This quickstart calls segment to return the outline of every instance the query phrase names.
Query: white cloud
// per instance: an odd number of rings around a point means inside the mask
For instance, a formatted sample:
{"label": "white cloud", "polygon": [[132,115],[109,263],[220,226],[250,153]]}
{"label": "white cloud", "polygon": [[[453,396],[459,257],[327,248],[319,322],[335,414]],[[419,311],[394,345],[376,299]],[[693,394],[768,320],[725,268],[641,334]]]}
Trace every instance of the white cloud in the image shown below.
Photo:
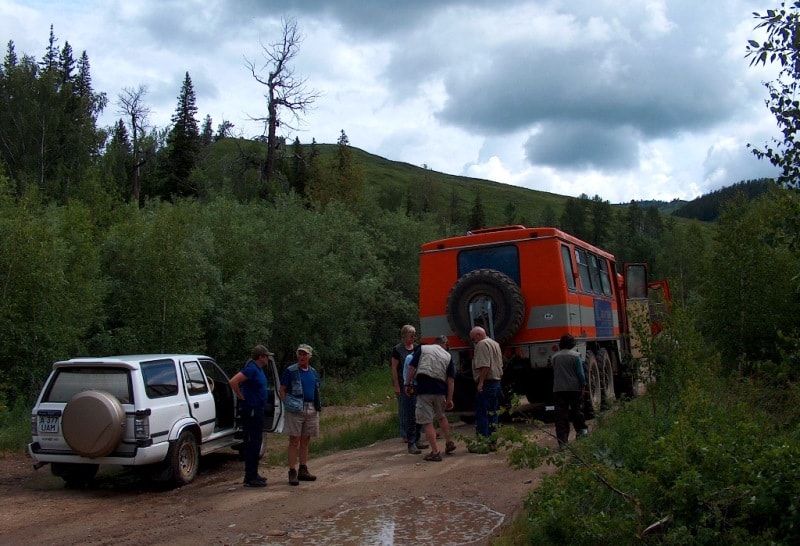
{"label": "white cloud", "polygon": [[280,39],[281,17],[296,17],[304,38],[294,63],[296,74],[321,95],[295,134],[303,142],[335,142],[344,129],[352,145],[387,158],[450,173],[478,177],[566,195],[598,195],[615,203],[639,199],[690,199],[741,180],[775,175],[775,169],[751,156],[745,144],[761,144],[778,134],[764,103],[763,81],[774,77],[775,67],[751,68],[744,56],[747,39],[757,36],[752,12],[774,7],[770,1],[732,0],[699,3],[688,0],[598,0],[594,2],[516,0],[503,5],[491,0],[408,0],[400,4],[349,0],[251,0],[204,2],[200,0],[82,1],[0,0],[0,38],[14,40],[17,52],[42,57],[52,23],[57,39],[89,54],[95,90],[106,92],[111,102],[102,121],[109,125],[117,118],[115,100],[124,87],[148,86],[153,125],[168,125],[186,71],[193,77],[200,117],[232,121],[245,137],[259,134],[262,126],[248,119],[265,115],[263,88],[252,78],[245,61],[262,64],[262,47]]}

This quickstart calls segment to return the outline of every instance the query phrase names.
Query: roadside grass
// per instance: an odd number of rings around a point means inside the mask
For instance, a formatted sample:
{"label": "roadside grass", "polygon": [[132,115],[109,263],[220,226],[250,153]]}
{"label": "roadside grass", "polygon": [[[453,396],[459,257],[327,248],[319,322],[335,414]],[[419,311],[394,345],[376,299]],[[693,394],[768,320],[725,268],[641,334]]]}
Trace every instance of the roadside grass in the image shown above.
{"label": "roadside grass", "polygon": [[371,404],[385,404],[388,400],[395,401],[389,368],[384,366],[370,369],[354,377],[345,379],[330,377],[322,378],[321,397],[324,406],[367,406]]}
{"label": "roadside grass", "polygon": [[22,401],[18,401],[10,408],[0,402],[0,453],[5,452],[17,452],[23,450],[25,445],[30,441],[30,406]]}

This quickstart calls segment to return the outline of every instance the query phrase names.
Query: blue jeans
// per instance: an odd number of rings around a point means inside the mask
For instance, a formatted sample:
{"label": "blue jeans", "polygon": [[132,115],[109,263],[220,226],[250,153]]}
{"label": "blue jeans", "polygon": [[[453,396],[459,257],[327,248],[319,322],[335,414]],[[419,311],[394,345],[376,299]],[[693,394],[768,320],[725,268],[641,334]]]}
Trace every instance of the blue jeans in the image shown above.
{"label": "blue jeans", "polygon": [[243,444],[241,452],[244,458],[245,464],[245,479],[255,479],[258,475],[259,455],[262,443],[264,423],[264,409],[240,405],[241,416],[243,431]]}
{"label": "blue jeans", "polygon": [[476,392],[475,405],[475,422],[477,434],[488,438],[491,434],[499,428],[499,406],[501,391],[501,386],[500,381],[484,381],[483,392]]}
{"label": "blue jeans", "polygon": [[398,405],[399,427],[400,436],[407,439],[407,433],[406,431],[407,427],[404,397],[402,390],[400,394],[396,394],[396,397]]}
{"label": "blue jeans", "polygon": [[416,423],[416,405],[417,395],[407,396],[404,391],[401,395],[403,406],[403,411],[405,419],[405,430],[402,436],[406,437],[409,445],[415,444],[419,441],[421,433],[421,426]]}

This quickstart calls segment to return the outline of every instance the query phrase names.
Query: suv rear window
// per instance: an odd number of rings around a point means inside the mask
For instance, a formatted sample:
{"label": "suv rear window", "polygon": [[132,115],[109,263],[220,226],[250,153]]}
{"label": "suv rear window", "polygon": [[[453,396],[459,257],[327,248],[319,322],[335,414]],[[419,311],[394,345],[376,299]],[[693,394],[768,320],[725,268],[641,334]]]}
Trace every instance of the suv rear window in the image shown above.
{"label": "suv rear window", "polygon": [[78,367],[62,368],[58,370],[48,390],[43,398],[42,402],[67,403],[75,394],[88,390],[98,390],[107,392],[114,396],[122,403],[128,403],[132,401],[130,378],[128,370],[104,367]]}

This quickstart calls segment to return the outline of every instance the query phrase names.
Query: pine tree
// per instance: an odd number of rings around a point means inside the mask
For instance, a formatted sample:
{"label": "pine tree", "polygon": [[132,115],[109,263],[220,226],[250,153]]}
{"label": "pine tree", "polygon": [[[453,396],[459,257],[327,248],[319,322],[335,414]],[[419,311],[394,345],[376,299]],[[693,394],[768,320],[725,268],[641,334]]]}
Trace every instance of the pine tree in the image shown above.
{"label": "pine tree", "polygon": [[486,213],[481,198],[480,187],[476,191],[475,199],[473,205],[470,215],[468,229],[471,230],[479,229],[487,227]]}
{"label": "pine tree", "polygon": [[179,95],[176,110],[171,119],[172,126],[167,138],[166,156],[161,166],[161,170],[163,181],[163,197],[198,196],[198,189],[190,187],[189,178],[192,170],[195,166],[198,158],[200,147],[200,132],[196,116],[198,111],[192,81],[187,71]]}

